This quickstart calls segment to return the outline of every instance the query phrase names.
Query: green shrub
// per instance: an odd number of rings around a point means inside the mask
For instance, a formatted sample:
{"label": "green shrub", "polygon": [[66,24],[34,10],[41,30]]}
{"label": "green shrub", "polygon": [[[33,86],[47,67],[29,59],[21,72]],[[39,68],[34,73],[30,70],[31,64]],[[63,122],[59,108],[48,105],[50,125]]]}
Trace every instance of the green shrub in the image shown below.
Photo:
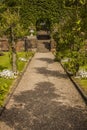
{"label": "green shrub", "polygon": [[60,62],[63,57],[62,53],[60,52],[56,52],[55,56],[55,60]]}
{"label": "green shrub", "polygon": [[76,70],[75,65],[73,60],[72,60],[66,63],[64,63],[64,67],[65,67],[69,74],[76,75],[77,68]]}

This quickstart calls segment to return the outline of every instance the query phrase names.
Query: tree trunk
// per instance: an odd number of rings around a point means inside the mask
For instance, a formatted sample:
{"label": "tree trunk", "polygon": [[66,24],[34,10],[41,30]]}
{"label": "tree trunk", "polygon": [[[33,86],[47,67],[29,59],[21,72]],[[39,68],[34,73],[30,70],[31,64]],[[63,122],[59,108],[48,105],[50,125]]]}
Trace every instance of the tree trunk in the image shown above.
{"label": "tree trunk", "polygon": [[10,37],[11,41],[11,46],[12,56],[11,60],[13,61],[11,61],[12,65],[12,70],[13,72],[17,72],[17,65],[16,61],[17,63],[16,52],[15,44],[13,32],[13,27],[11,27]]}
{"label": "tree trunk", "polygon": [[17,60],[16,55],[15,43],[14,41],[14,45],[12,47],[12,68],[13,72],[17,72],[17,62],[16,64]]}

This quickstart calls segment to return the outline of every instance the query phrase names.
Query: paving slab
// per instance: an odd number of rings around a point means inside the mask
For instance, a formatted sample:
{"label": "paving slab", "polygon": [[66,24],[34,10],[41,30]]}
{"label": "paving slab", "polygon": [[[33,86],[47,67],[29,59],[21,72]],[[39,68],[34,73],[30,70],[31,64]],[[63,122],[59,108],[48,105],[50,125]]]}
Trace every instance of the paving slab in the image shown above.
{"label": "paving slab", "polygon": [[26,70],[26,71],[23,76],[14,93],[6,107],[5,110],[0,118],[0,130],[87,130],[87,107],[84,102],[78,91],[77,91],[75,87],[70,80],[64,70],[58,62],[54,62],[54,58],[53,53],[50,52],[46,53],[36,53]]}

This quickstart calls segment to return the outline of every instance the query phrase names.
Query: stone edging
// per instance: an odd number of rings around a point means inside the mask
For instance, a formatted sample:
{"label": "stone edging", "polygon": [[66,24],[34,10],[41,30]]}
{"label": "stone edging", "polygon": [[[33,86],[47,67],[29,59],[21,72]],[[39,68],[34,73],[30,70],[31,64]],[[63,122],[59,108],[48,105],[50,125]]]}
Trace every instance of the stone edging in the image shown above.
{"label": "stone edging", "polygon": [[20,75],[18,75],[17,79],[14,80],[11,87],[10,91],[7,95],[7,98],[5,99],[3,107],[0,107],[0,116],[1,116],[7,105],[9,101],[17,87],[19,83],[22,78],[22,77],[24,74],[29,64],[34,56],[33,54],[32,58],[31,56],[28,62],[25,66],[23,70]]}
{"label": "stone edging", "polygon": [[61,62],[60,63],[61,65],[67,74],[69,78],[76,88],[82,97],[86,104],[87,106],[87,96],[81,88],[79,84],[77,83],[76,82],[73,78],[73,77],[70,76],[70,75],[65,68]]}

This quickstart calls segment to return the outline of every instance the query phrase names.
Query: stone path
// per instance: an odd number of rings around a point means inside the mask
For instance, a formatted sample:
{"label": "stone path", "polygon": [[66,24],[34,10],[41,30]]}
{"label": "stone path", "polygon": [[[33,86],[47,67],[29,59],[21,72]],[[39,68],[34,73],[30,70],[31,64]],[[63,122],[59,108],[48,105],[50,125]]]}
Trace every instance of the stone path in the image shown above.
{"label": "stone path", "polygon": [[59,64],[53,60],[54,56],[50,52],[48,53],[36,53],[34,57],[29,65],[13,95],[8,104],[6,107],[6,110],[5,110],[0,118],[0,130],[87,130],[87,107],[86,107],[84,102],[80,95],[67,76],[60,64]]}

